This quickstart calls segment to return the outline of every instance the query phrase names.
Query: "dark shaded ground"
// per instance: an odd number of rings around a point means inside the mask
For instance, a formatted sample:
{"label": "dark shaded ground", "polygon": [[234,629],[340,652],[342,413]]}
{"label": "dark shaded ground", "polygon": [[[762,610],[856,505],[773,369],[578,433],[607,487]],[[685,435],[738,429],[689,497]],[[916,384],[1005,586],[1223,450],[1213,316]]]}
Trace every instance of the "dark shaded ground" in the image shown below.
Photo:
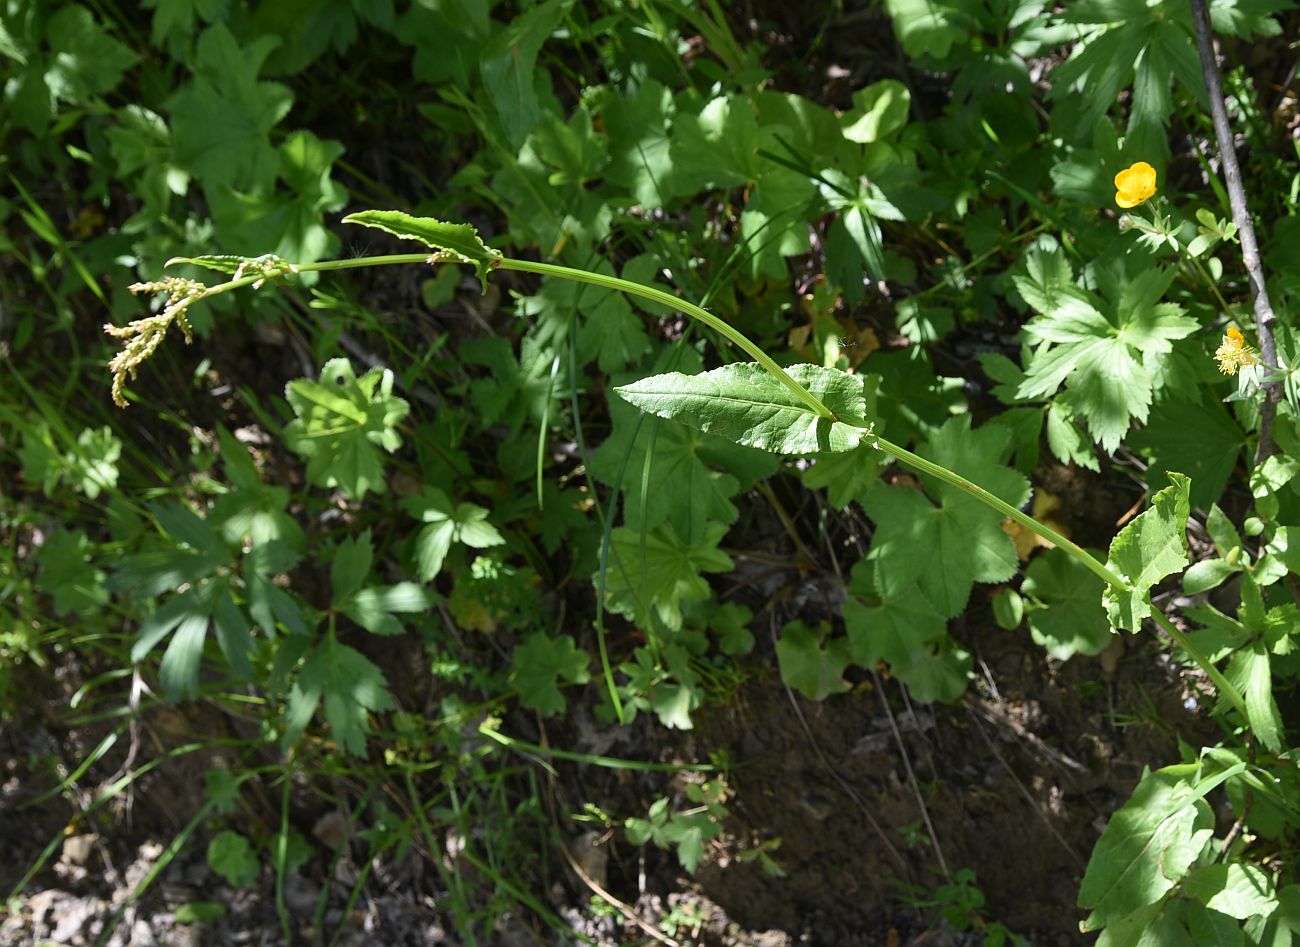
{"label": "dark shaded ground", "polygon": [[[965,641],[976,655],[976,680],[965,700],[954,706],[908,705],[895,682],[879,681],[865,680],[850,693],[815,704],[788,692],[773,675],[756,675],[730,705],[700,713],[696,732],[667,731],[644,720],[620,731],[585,726],[586,712],[575,710],[576,741],[608,745],[610,754],[642,759],[703,760],[722,749],[732,758],[732,824],[692,881],[667,851],[631,848],[621,837],[606,844],[602,884],[653,923],[672,904],[688,904],[709,921],[693,936],[679,929],[676,940],[720,945],[981,943],[902,901],[900,879],[929,892],[943,883],[938,851],[950,872],[970,867],[989,902],[980,913],[1043,945],[1082,943],[1074,899],[1088,854],[1109,813],[1125,799],[1144,767],[1173,762],[1175,731],[1193,741],[1206,723],[1189,710],[1189,685],[1138,637],[1099,658],[1052,662],[1022,634],[1003,632],[990,623],[966,630]],[[128,812],[124,798],[99,816],[75,823],[66,803],[56,799],[25,809],[19,804],[50,777],[26,770],[31,758],[67,767],[88,748],[95,731],[57,732],[32,723],[0,732],[7,767],[0,795],[0,888],[8,889],[48,842],[74,823],[61,854],[36,880],[0,931],[0,944],[88,943],[201,804],[204,771],[222,761],[210,752],[181,757],[139,783]],[[233,891],[209,870],[203,856],[208,837],[201,828],[138,908],[128,912],[112,944],[281,943],[269,868],[252,889]],[[345,897],[358,866],[344,860],[324,917],[323,934],[345,944],[461,943],[431,896],[432,869],[419,858],[380,866],[361,901],[345,914]],[[544,789],[563,805],[586,800],[617,814],[636,813],[673,787],[669,779],[561,763],[558,782]],[[591,895],[574,874],[562,871],[532,894],[606,943],[637,934],[573,914]],[[285,899],[301,942],[318,942],[313,918],[328,869],[323,854],[290,877]],[[194,738],[204,715],[181,708],[151,713],[149,734]],[[206,929],[175,924],[171,911],[193,899],[218,901],[231,913]],[[772,837],[782,840],[774,855],[787,874],[777,879],[736,858],[738,848]],[[504,925],[492,943],[557,942],[554,934]],[[246,802],[252,823],[273,817],[273,800],[253,794]],[[294,821],[312,823],[318,842],[328,832],[308,799]],[[511,721],[523,739],[535,739],[527,720]],[[91,776],[113,773],[112,752]],[[1145,714],[1117,717],[1116,708],[1144,708]],[[938,850],[924,828],[925,813],[933,824]]]}

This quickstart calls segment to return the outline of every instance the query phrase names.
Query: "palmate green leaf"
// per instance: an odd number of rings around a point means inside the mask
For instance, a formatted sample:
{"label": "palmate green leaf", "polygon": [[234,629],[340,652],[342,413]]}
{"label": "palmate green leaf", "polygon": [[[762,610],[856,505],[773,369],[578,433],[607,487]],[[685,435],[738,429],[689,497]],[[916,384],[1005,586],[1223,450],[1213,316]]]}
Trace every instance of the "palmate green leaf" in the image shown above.
{"label": "palmate green leaf", "polygon": [[851,574],[848,598],[843,607],[843,617],[854,661],[869,668],[881,660],[893,665],[906,665],[920,655],[925,646],[944,637],[947,632],[947,621],[915,586],[895,597],[880,598],[874,576],[875,568],[872,560],[864,558],[856,563]]}
{"label": "palmate green leaf", "polygon": [[1171,75],[1200,100],[1205,94],[1191,28],[1188,6],[1175,0],[1148,3],[1144,0],[1085,0],[1071,5],[1063,14],[1063,21],[1089,27],[1068,60],[1054,70],[1051,97],[1058,99],[1077,90],[1085,95],[1085,122],[1088,127],[1100,119],[1122,90],[1131,83],[1134,95],[1129,124],[1129,145],[1140,139],[1156,144],[1156,132],[1167,121],[1172,110],[1169,88]]}
{"label": "palmate green leaf", "polygon": [[669,524],[665,524],[648,533],[623,527],[613,530],[606,582],[609,609],[633,621],[648,625],[655,616],[670,630],[679,630],[682,626],[682,601],[708,598],[712,593],[702,573],[730,571],[733,560],[716,548],[728,529],[724,524],[710,523],[697,542],[684,543]]}
{"label": "palmate green leaf", "polygon": [[1013,542],[1000,527],[1000,516],[974,499],[950,497],[937,507],[922,493],[906,487],[878,487],[870,491],[861,499],[864,510],[877,526],[869,555],[876,564],[876,583],[879,594],[886,599],[907,595],[914,584],[944,617],[955,616],[966,606],[974,581],[1002,582],[1014,574],[1018,565]]}
{"label": "palmate green leaf", "polygon": [[47,538],[36,557],[41,568],[37,587],[52,596],[55,614],[62,616],[73,614],[88,615],[93,613],[107,602],[110,593],[104,584],[104,573],[91,564],[92,545],[84,532],[67,530],[60,528]]}
{"label": "palmate green leaf", "polygon": [[481,366],[487,371],[470,383],[470,403],[481,416],[480,422],[484,427],[501,423],[516,431],[530,421],[540,424],[550,407],[550,417],[555,417],[556,405],[568,387],[562,365],[559,375],[551,374],[555,363],[555,351],[538,344],[532,336],[525,334],[517,357],[508,339],[496,335],[463,341],[458,350],[459,357],[465,364]]}
{"label": "palmate green leaf", "polygon": [[1021,592],[1034,601],[1028,611],[1028,622],[1033,640],[1058,660],[1067,660],[1075,654],[1096,655],[1110,644],[1113,632],[1101,602],[1104,583],[1098,576],[1060,548],[1051,548],[1034,558],[1027,568]]}
{"label": "palmate green leaf", "polygon": [[[953,487],[923,476],[922,483],[939,501],[937,507],[924,492],[902,486],[876,486],[862,497],[862,507],[877,527],[868,556],[875,564],[875,587],[881,598],[894,601],[912,593],[914,585],[944,618],[958,614],[965,606],[974,582],[1005,581],[1019,568],[1013,541],[1001,528],[1001,514]],[[928,459],[952,469],[1017,507],[1029,498],[1028,480],[1001,462],[1009,450],[1009,430],[994,424],[971,432],[968,417],[950,419],[919,452]]]}
{"label": "palmate green leaf", "polygon": [[1148,467],[1148,482],[1154,490],[1167,485],[1162,471],[1173,469],[1186,473],[1192,480],[1190,502],[1193,507],[1205,507],[1220,497],[1247,442],[1245,433],[1219,400],[1206,392],[1199,402],[1170,397],[1156,404],[1146,427],[1133,433],[1127,440],[1128,446],[1150,455],[1151,462]]}
{"label": "palmate green leaf", "polygon": [[[553,353],[567,346],[570,324],[577,322],[577,353],[582,366],[595,361],[602,372],[611,373],[624,371],[639,360],[651,347],[642,319],[636,316],[626,295],[603,287],[545,276],[535,295],[518,298],[515,314],[534,320],[528,336],[544,349]],[[613,275],[612,266],[602,261],[590,266],[591,271]]]}
{"label": "palmate green leaf", "polygon": [[1093,851],[1078,896],[1079,906],[1092,911],[1080,928],[1085,932],[1097,930],[1160,901],[1181,879],[1201,853],[1214,833],[1214,815],[1202,797],[1245,767],[1243,763],[1205,779],[1197,780],[1198,766],[1185,764],[1145,773],[1128,802],[1113,814]]}
{"label": "palmate green leaf", "polygon": [[102,490],[110,490],[116,486],[119,474],[118,464],[122,451],[122,442],[107,425],[99,429],[87,428],[79,433],[75,447],[66,453],[66,474],[70,482],[90,499],[96,499]]}
{"label": "palmate green leaf", "polygon": [[372,227],[402,238],[417,241],[438,252],[435,256],[444,255],[446,260],[473,265],[485,293],[487,275],[501,257],[499,252],[491,249],[484,244],[474,227],[468,224],[456,224],[425,217],[417,217],[398,211],[367,210],[347,215],[342,222]]}
{"label": "palmate green leaf", "polygon": [[223,877],[230,885],[237,888],[251,886],[257,877],[261,866],[260,861],[254,853],[248,839],[236,832],[226,830],[217,834],[209,844],[206,854],[208,866]]}
{"label": "palmate green leaf", "polygon": [[370,732],[369,713],[393,709],[394,704],[382,671],[359,651],[339,643],[330,632],[307,657],[291,690],[286,708],[286,730],[281,744],[287,747],[297,740],[323,702],[325,715],[333,735],[343,750],[355,756],[365,756],[365,736]]}
{"label": "palmate green leaf", "polygon": [[794,380],[816,395],[840,420],[833,422],[816,414],[789,389],[756,363],[736,363],[698,375],[671,373],[652,377],[614,389],[622,397],[645,412],[675,420],[745,445],[780,454],[806,454],[851,450],[871,434],[871,422],[865,415],[864,379],[833,369],[806,364],[793,365],[787,370]]}
{"label": "palmate green leaf", "polygon": [[46,35],[49,41],[51,57],[46,82],[65,100],[78,103],[87,103],[94,97],[104,95],[117,86],[125,72],[139,61],[139,57],[128,47],[112,37],[97,23],[90,11],[79,5],[69,4],[56,11],[46,24]]}
{"label": "palmate green leaf", "polygon": [[618,398],[609,403],[614,432],[596,449],[588,465],[593,477],[622,491],[625,526],[651,530],[668,521],[679,537],[690,543],[700,538],[710,522],[733,523],[740,514],[731,500],[742,488],[775,471],[776,460],[770,455],[708,435],[683,424],[649,418]]}
{"label": "palmate green leaf", "polygon": [[175,146],[175,163],[212,190],[225,186],[247,191],[265,192],[271,189],[279,162],[277,151],[269,139],[270,132],[290,110],[294,96],[288,87],[276,82],[259,81],[257,77],[267,56],[281,41],[276,35],[263,34],[242,49],[229,29],[220,22],[206,29],[198,40],[193,79],[168,100]]}
{"label": "palmate green leaf", "polygon": [[973,662],[971,654],[947,635],[924,647],[907,662],[891,665],[891,674],[906,685],[913,699],[924,702],[942,701],[949,702],[957,700],[965,691]]}
{"label": "palmate green leaf", "polygon": [[608,137],[609,164],[605,173],[609,180],[628,189],[639,205],[648,210],[660,209],[676,194],[685,190],[677,181],[682,175],[669,148],[678,148],[677,135],[669,136],[667,130],[673,95],[662,83],[652,77],[638,83],[633,93],[621,96],[604,86],[593,95]]}
{"label": "palmate green leaf", "polygon": [[776,649],[782,681],[811,700],[820,701],[833,694],[845,692],[849,688],[842,676],[850,661],[849,642],[845,636],[828,640],[829,624],[823,623],[816,629],[810,628],[801,621],[793,621],[783,627]]}
{"label": "palmate green leaf", "polygon": [[543,632],[535,632],[514,650],[509,681],[518,691],[523,705],[546,716],[562,714],[567,704],[558,686],[561,679],[576,684],[586,683],[590,678],[588,668],[590,657],[587,653],[576,648],[574,640],[569,634],[552,637]]}
{"label": "palmate green leaf", "polygon": [[382,493],[385,488],[380,448],[391,453],[402,443],[395,426],[409,413],[408,402],[392,394],[394,379],[391,370],[376,368],[357,378],[348,359],[338,357],[324,364],[319,382],[301,378],[286,385],[286,396],[298,417],[284,429],[286,446],[307,459],[307,479],[318,486],[339,488],[352,498],[359,499],[372,489]]}
{"label": "palmate green leaf", "polygon": [[[1172,350],[1172,343],[1196,330],[1196,321],[1184,315],[1181,306],[1158,302],[1176,273],[1153,266],[1132,275],[1106,280],[1110,305],[1074,285],[1068,265],[1054,243],[1039,241],[1026,256],[1025,270],[1012,277],[1021,296],[1039,313],[1023,330],[1035,346],[1015,395],[1019,398],[1051,398],[1065,384],[1069,408],[1085,421],[1092,435],[1108,453],[1114,451],[1135,421],[1146,421],[1160,375],[1161,362]],[[1059,456],[1068,451],[1058,432],[1053,449]],[[1049,415],[1049,440],[1054,419]]]}
{"label": "palmate green leaf", "polygon": [[493,525],[486,521],[490,511],[471,503],[454,504],[440,489],[426,486],[421,493],[403,499],[402,506],[409,514],[426,524],[417,535],[415,546],[417,572],[423,581],[428,582],[440,572],[445,558],[454,542],[477,548],[484,548],[504,544],[504,539]]}
{"label": "palmate green leaf", "polygon": [[223,576],[194,585],[176,595],[141,624],[131,652],[132,662],[140,662],[165,636],[172,635],[159,667],[159,675],[168,701],[175,702],[183,698],[197,696],[199,668],[209,627],[215,626],[219,645],[230,666],[245,680],[250,674],[248,655],[252,648],[250,629],[247,620],[232,600],[229,579]]}
{"label": "palmate green leaf", "polygon": [[282,184],[270,193],[218,190],[208,197],[214,223],[224,246],[239,248],[267,248],[276,256],[299,263],[310,263],[329,255],[337,248],[338,238],[324,226],[323,214],[341,209],[347,199],[347,191],[330,177],[332,166],[343,154],[343,146],[337,141],[323,140],[308,131],[297,131],[290,135],[278,149],[278,179]]}
{"label": "palmate green leaf", "polygon": [[843,616],[853,659],[858,664],[872,668],[878,661],[888,662],[892,675],[907,685],[912,696],[919,701],[954,700],[964,692],[971,663],[971,655],[955,644],[947,634],[947,622],[915,585],[898,597],[881,599],[876,589],[873,561],[862,558],[854,567],[849,586],[849,597],[843,607]]}
{"label": "palmate green leaf", "polygon": [[1129,523],[1112,541],[1107,566],[1130,582],[1130,589],[1121,592],[1108,584],[1103,599],[1110,622],[1115,628],[1135,632],[1139,629],[1143,620],[1151,614],[1150,589],[1163,578],[1186,567],[1188,562],[1186,528],[1189,511],[1190,480],[1182,474],[1172,472],[1168,474],[1172,485],[1152,497],[1150,508]]}

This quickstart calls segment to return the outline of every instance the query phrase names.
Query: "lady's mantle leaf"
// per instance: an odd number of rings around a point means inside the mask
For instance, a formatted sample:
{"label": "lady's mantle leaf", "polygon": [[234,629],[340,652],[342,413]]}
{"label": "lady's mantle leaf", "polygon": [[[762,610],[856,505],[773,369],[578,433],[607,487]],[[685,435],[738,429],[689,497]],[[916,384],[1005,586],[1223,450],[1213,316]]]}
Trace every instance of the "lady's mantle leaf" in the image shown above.
{"label": "lady's mantle leaf", "polygon": [[1034,558],[1026,570],[1021,591],[1032,600],[1027,615],[1033,640],[1058,660],[1066,660],[1077,653],[1092,655],[1103,651],[1111,641],[1112,630],[1097,595],[1103,588],[1103,581],[1082,564],[1059,548],[1051,548]]}
{"label": "lady's mantle leaf", "polygon": [[850,661],[849,641],[845,636],[824,642],[826,626],[813,630],[797,620],[785,626],[776,648],[782,680],[811,700],[823,700],[829,695],[847,690],[848,686],[842,676]]}
{"label": "lady's mantle leaf", "polygon": [[699,540],[689,543],[683,542],[670,524],[666,523],[646,534],[624,527],[613,530],[610,561],[605,583],[609,609],[639,623],[649,623],[652,614],[671,630],[680,630],[683,622],[682,605],[684,601],[710,598],[712,591],[702,574],[708,572],[726,572],[733,568],[732,559],[716,548],[729,528],[722,523],[708,523]]}
{"label": "lady's mantle leaf", "polygon": [[369,210],[348,215],[342,222],[373,227],[402,238],[420,242],[444,255],[448,262],[459,262],[473,265],[485,292],[487,273],[501,257],[500,253],[487,247],[472,225],[450,223],[431,218],[415,217],[402,212]]}
{"label": "lady's mantle leaf", "polygon": [[590,678],[588,670],[589,655],[576,648],[574,640],[569,634],[552,637],[537,631],[514,650],[510,681],[518,690],[524,706],[538,711],[545,716],[551,716],[564,712],[565,700],[558,687],[561,678],[576,684],[586,683]]}
{"label": "lady's mantle leaf", "polygon": [[651,377],[615,389],[626,401],[655,416],[673,419],[742,444],[780,454],[805,454],[852,451],[871,431],[871,422],[867,419],[862,377],[806,363],[789,367],[788,372],[794,380],[818,397],[841,421],[821,417],[778,380],[756,363],[736,363],[698,375],[671,373]]}
{"label": "lady's mantle leaf", "polygon": [[391,370],[375,368],[357,379],[348,359],[339,358],[328,361],[322,370],[320,380],[299,379],[287,384],[285,395],[299,417],[285,428],[285,440],[290,449],[307,459],[307,477],[313,484],[326,487],[339,487],[352,498],[359,499],[369,490],[383,491],[385,485],[378,447],[392,453],[400,444],[400,437],[394,428],[409,412],[407,401],[391,395],[394,379]]}
{"label": "lady's mantle leaf", "polygon": [[1124,577],[1131,585],[1127,591],[1107,587],[1103,599],[1111,624],[1116,628],[1136,632],[1152,608],[1147,592],[1161,579],[1184,568],[1188,564],[1186,530],[1189,511],[1190,480],[1183,474],[1171,472],[1167,475],[1173,485],[1159,492],[1152,498],[1151,507],[1122,530],[1111,543],[1108,568]]}

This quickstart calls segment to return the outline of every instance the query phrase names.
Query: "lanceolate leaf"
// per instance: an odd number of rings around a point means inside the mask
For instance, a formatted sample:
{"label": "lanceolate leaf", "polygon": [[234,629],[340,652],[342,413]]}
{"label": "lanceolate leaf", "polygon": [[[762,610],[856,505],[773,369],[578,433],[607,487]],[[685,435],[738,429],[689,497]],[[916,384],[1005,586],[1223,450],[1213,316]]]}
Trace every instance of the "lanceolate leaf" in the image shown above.
{"label": "lanceolate leaf", "polygon": [[405,239],[415,240],[445,255],[449,261],[473,265],[485,292],[487,273],[501,257],[500,253],[487,247],[478,235],[477,230],[471,225],[450,223],[431,218],[415,217],[399,211],[368,210],[348,215],[343,222],[373,227]]}
{"label": "lanceolate leaf", "polygon": [[756,363],[737,363],[697,375],[671,373],[655,376],[615,389],[623,398],[648,413],[675,420],[745,445],[781,454],[804,454],[851,451],[871,432],[863,389],[863,378],[832,369],[802,363],[787,369],[792,378],[817,396],[841,420],[833,422],[818,415],[791,390]]}
{"label": "lanceolate leaf", "polygon": [[1242,763],[1197,783],[1197,765],[1184,764],[1145,774],[1129,801],[1112,816],[1090,859],[1078,897],[1079,906],[1093,910],[1081,927],[1085,932],[1099,929],[1161,900],[1189,869],[1213,834],[1214,816],[1202,797],[1218,785],[1245,768]]}
{"label": "lanceolate leaf", "polygon": [[1120,591],[1109,585],[1104,594],[1104,602],[1113,627],[1136,632],[1143,620],[1152,613],[1148,592],[1161,579],[1185,567],[1188,563],[1186,529],[1189,512],[1190,480],[1184,475],[1172,472],[1168,474],[1173,485],[1157,493],[1152,499],[1151,507],[1122,530],[1111,543],[1108,567],[1122,576],[1130,583],[1130,590]]}

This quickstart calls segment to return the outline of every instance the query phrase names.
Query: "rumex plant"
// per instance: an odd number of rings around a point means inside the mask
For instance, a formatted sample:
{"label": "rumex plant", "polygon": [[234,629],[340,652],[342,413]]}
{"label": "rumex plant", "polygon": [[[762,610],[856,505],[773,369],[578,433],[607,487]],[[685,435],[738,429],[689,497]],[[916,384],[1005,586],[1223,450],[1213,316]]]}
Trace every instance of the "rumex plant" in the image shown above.
{"label": "rumex plant", "polygon": [[[514,15],[485,5],[383,5],[309,18],[276,50],[273,14],[156,5],[154,39],[194,65],[166,96],[120,109],[107,100],[138,59],[85,9],[3,22],[21,58],[5,93],[25,134],[86,125],[111,146],[88,170],[98,187],[127,180],[140,209],[116,242],[93,246],[94,259],[134,259],[157,311],[141,318],[115,296],[111,396],[118,405],[168,387],[166,332],[206,342],[246,311],[268,332],[288,332],[315,367],[275,397],[239,390],[252,415],[302,468],[294,491],[269,476],[258,431],[215,429],[203,474],[138,507],[119,488],[122,445],[101,417],[69,432],[34,414],[15,416],[27,482],[112,503],[113,534],[59,531],[39,560],[59,614],[90,614],[112,599],[135,626],[130,659],[151,660],[168,699],[227,692],[264,704],[261,735],[297,764],[342,749],[334,765],[362,767],[382,734],[386,764],[406,775],[436,767],[449,794],[406,821],[377,810],[371,850],[405,852],[415,837],[434,850],[426,813],[477,845],[457,785],[497,786],[493,752],[542,753],[502,733],[499,715],[516,701],[542,725],[593,693],[600,721],[629,723],[642,713],[684,730],[748,674],[735,659],[755,648],[755,610],[718,591],[748,553],[727,542],[756,495],[791,534],[790,570],[827,570],[770,484],[794,479],[857,524],[853,559],[834,562],[844,600],[834,614],[773,624],[776,671],[792,691],[822,701],[883,670],[921,701],[961,698],[975,662],[955,623],[989,586],[1000,622],[1028,632],[1055,659],[1102,652],[1117,632],[1154,631],[1200,683],[1225,736],[1144,777],[1098,842],[1079,891],[1085,926],[1110,942],[1285,943],[1298,925],[1291,866],[1297,798],[1284,712],[1294,675],[1291,544],[1296,513],[1293,248],[1295,196],[1242,75],[1231,76],[1233,120],[1257,147],[1258,194],[1280,235],[1258,247],[1219,133],[1223,94],[1198,58],[1198,36],[1272,37],[1281,3],[1214,2],[1205,18],[1181,0],[1002,4],[887,0],[882,11],[911,67],[946,79],[943,102],[888,77],[847,92],[832,110],[773,81],[760,47],[739,42],[719,5],[612,6],[606,17],[551,0]],[[448,174],[393,196],[297,119],[312,100],[293,79],[313,59],[352,48],[363,25],[410,54],[421,120],[447,135]],[[1102,554],[1085,548],[1050,516],[1038,471],[1047,460],[1108,472],[1115,457],[1134,465],[1149,497]],[[512,294],[515,321],[470,334],[399,332],[324,274],[406,264],[426,310],[453,303],[486,324],[460,276],[491,300]],[[672,848],[691,871],[722,833],[721,791],[696,789],[624,821],[631,839]],[[396,651],[418,639],[440,684],[437,707],[412,715],[372,639]],[[343,178],[361,206],[419,206],[420,214],[368,209],[347,216],[376,240],[415,242],[420,251],[364,255],[362,236],[341,243],[325,218],[349,201]],[[72,274],[81,259],[26,191],[23,218]],[[245,884],[256,866],[251,845],[224,832],[215,863]],[[1173,129],[1206,139],[1208,102],[1218,146],[1172,156]],[[41,64],[81,61],[101,67],[47,84]],[[960,873],[932,902],[968,904]],[[283,877],[290,833],[266,842]],[[1263,259],[1280,309],[1258,302]],[[467,658],[483,640],[502,653],[496,665]],[[984,374],[977,383],[954,378],[961,359]],[[1188,525],[1206,556],[1189,567]],[[1249,499],[1233,493],[1244,463]]]}

